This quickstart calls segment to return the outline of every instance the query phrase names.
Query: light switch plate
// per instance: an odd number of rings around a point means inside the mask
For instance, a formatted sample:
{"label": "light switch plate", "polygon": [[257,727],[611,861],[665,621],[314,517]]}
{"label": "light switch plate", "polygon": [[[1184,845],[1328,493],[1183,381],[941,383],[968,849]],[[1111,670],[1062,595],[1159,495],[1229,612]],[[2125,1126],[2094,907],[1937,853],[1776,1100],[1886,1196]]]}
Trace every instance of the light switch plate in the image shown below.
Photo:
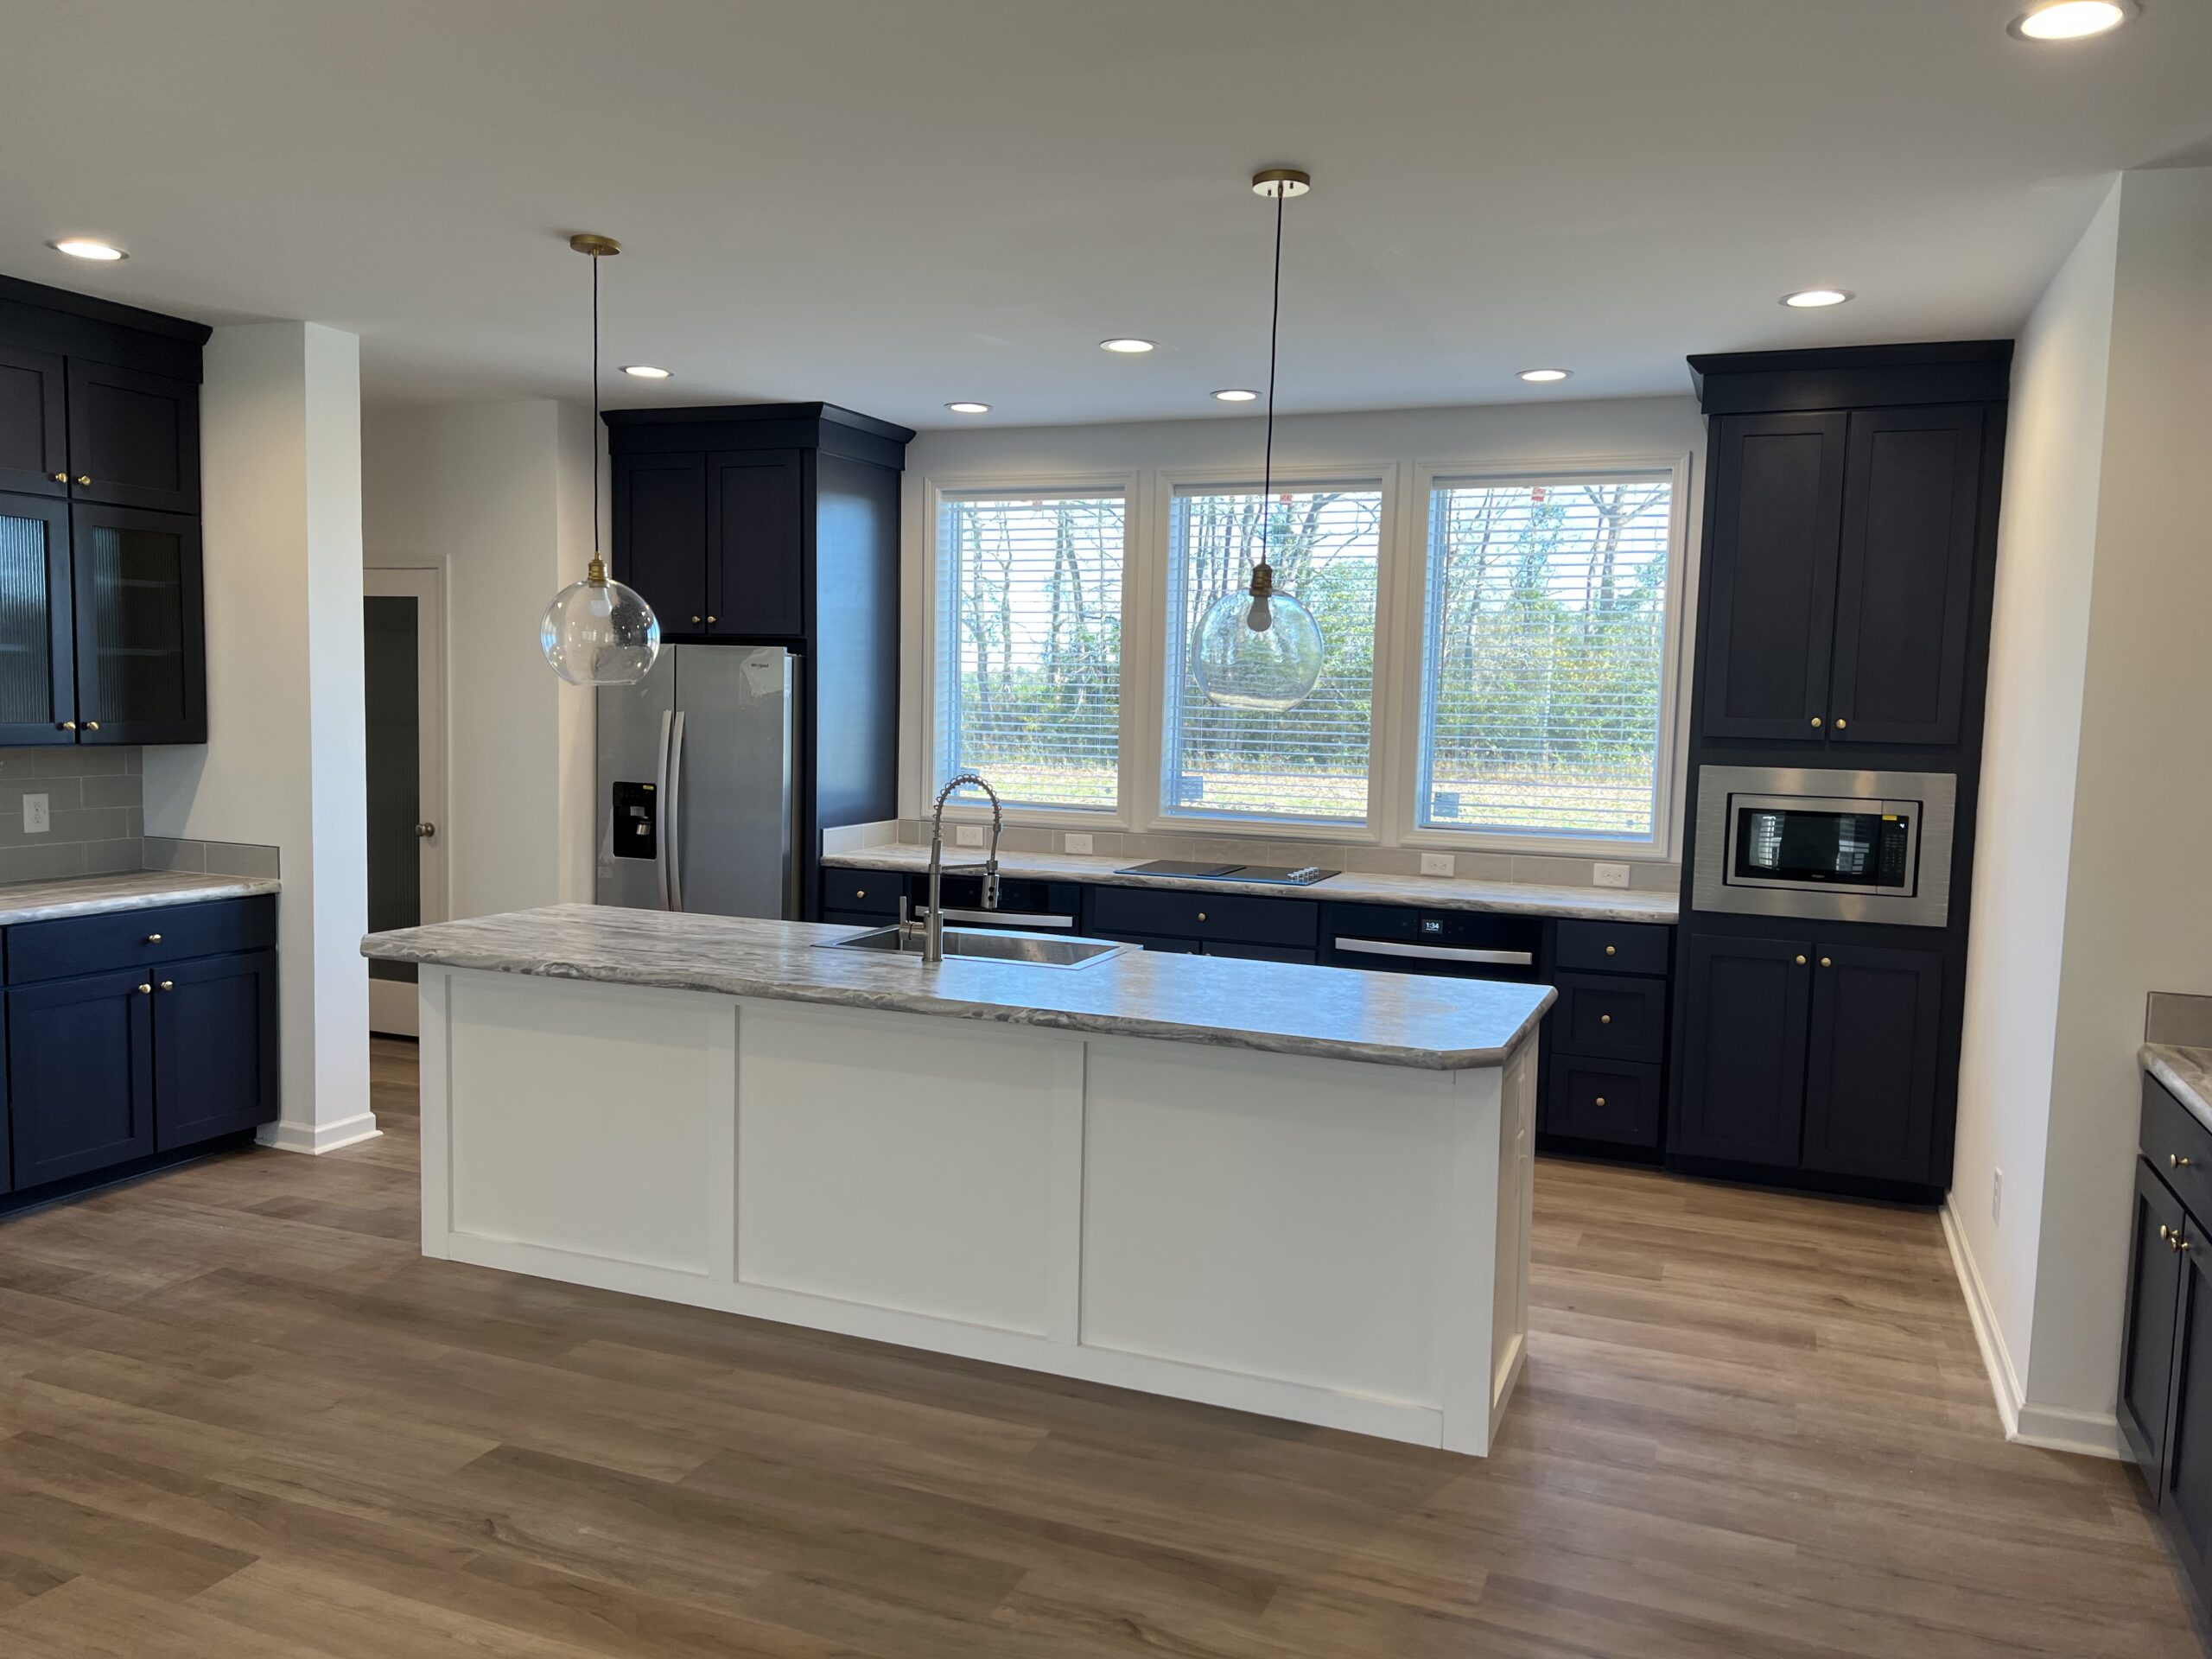
{"label": "light switch plate", "polygon": [[50,831],[50,796],[47,793],[26,793],[22,798],[23,827],[25,834],[41,834]]}
{"label": "light switch plate", "polygon": [[1090,833],[1069,832],[1065,838],[1065,851],[1070,855],[1091,855],[1094,848],[1093,836]]}
{"label": "light switch plate", "polygon": [[1452,876],[1455,869],[1455,855],[1448,853],[1425,853],[1420,855],[1420,873],[1426,876]]}
{"label": "light switch plate", "polygon": [[1621,862],[1595,862],[1592,868],[1592,880],[1596,887],[1625,889],[1630,886],[1630,866]]}
{"label": "light switch plate", "polygon": [[957,846],[980,847],[986,844],[985,828],[980,824],[959,824],[955,827],[955,840]]}

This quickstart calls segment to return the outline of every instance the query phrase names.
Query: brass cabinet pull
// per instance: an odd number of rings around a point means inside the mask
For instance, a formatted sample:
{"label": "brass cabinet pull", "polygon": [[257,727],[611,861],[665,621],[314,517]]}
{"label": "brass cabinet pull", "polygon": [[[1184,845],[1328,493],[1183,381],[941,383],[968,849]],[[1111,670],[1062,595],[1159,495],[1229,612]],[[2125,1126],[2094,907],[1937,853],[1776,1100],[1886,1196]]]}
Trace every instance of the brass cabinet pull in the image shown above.
{"label": "brass cabinet pull", "polygon": [[1846,729],[1847,726],[1847,720],[1839,716],[1834,722],[1834,729],[1840,731]]}
{"label": "brass cabinet pull", "polygon": [[58,472],[50,475],[54,481],[67,483],[68,475],[64,472]]}
{"label": "brass cabinet pull", "polygon": [[142,982],[135,988],[137,994],[143,995],[151,995],[153,987],[149,983]]}
{"label": "brass cabinet pull", "polygon": [[1196,920],[1202,923],[1208,919],[1206,912],[1200,912],[1197,913]]}
{"label": "brass cabinet pull", "polygon": [[707,615],[705,620],[708,624],[711,625],[715,624],[718,621],[718,618],[714,614],[710,613]]}
{"label": "brass cabinet pull", "polygon": [[2188,1253],[2192,1248],[2191,1241],[2178,1232],[2174,1235],[2174,1244],[2177,1250]]}
{"label": "brass cabinet pull", "polygon": [[690,618],[690,621],[695,625],[700,623],[702,620],[701,616],[697,614],[693,614]]}
{"label": "brass cabinet pull", "polygon": [[1814,728],[1820,728],[1823,723],[1821,718],[1818,716],[1814,716],[1809,722]]}
{"label": "brass cabinet pull", "polygon": [[158,990],[164,992],[175,990],[175,982],[165,979],[158,982]]}
{"label": "brass cabinet pull", "polygon": [[1604,1107],[1606,1103],[1605,1096],[1594,1096],[1594,1104],[1599,1107]]}
{"label": "brass cabinet pull", "polygon": [[97,731],[100,729],[99,722],[96,721],[89,721],[85,723],[84,729],[87,731]]}
{"label": "brass cabinet pull", "polygon": [[144,942],[149,944],[159,944],[162,940],[162,935],[157,931],[146,936]]}
{"label": "brass cabinet pull", "polygon": [[2193,1167],[2193,1160],[2188,1156],[2170,1153],[2167,1160],[2170,1168]]}
{"label": "brass cabinet pull", "polygon": [[1825,969],[1832,967],[1833,963],[1831,958],[1824,956],[1820,960],[1820,966]]}
{"label": "brass cabinet pull", "polygon": [[864,899],[868,896],[865,889],[855,889],[855,899]]}
{"label": "brass cabinet pull", "polygon": [[2158,1236],[2162,1241],[2169,1241],[2171,1236],[2171,1230],[2166,1224],[2160,1224],[2158,1227]]}
{"label": "brass cabinet pull", "polygon": [[81,486],[89,486],[92,481],[89,475],[79,475],[76,480],[77,484]]}
{"label": "brass cabinet pull", "polygon": [[1795,957],[1795,965],[1802,966],[1807,964],[1807,957],[1801,954]]}
{"label": "brass cabinet pull", "polygon": [[1612,1021],[1612,1017],[1608,1014],[1600,1014],[1600,1025],[1610,1025]]}
{"label": "brass cabinet pull", "polygon": [[73,732],[78,729],[75,721],[66,721],[59,723],[59,729],[70,732]]}
{"label": "brass cabinet pull", "polygon": [[1611,944],[1605,946],[1604,954],[1609,957],[1617,955],[1617,947]]}

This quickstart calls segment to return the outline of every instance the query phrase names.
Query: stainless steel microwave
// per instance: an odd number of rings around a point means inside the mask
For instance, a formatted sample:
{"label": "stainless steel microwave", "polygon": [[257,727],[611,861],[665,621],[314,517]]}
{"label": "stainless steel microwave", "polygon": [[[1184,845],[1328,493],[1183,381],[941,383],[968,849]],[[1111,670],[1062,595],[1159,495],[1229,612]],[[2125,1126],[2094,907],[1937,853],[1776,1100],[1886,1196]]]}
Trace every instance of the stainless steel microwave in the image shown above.
{"label": "stainless steel microwave", "polygon": [[1693,909],[1768,916],[1942,927],[1947,921],[1956,784],[1953,774],[1707,766],[1700,768],[1692,892]]}

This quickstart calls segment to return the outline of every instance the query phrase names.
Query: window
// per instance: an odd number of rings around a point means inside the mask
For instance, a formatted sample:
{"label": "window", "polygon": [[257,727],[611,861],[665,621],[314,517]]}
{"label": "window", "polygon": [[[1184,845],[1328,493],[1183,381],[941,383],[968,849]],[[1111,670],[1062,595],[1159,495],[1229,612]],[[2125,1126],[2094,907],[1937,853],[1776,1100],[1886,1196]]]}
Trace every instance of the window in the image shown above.
{"label": "window", "polygon": [[1438,483],[1432,494],[1417,819],[1423,827],[1647,841],[1656,836],[1673,486],[1671,472]]}
{"label": "window", "polygon": [[1123,498],[1119,493],[950,495],[940,505],[935,788],[963,769],[981,772],[1009,804],[1110,812],[1117,807]]}
{"label": "window", "polygon": [[1268,548],[1277,585],[1306,603],[1319,625],[1327,649],[1325,670],[1313,694],[1297,708],[1279,715],[1226,709],[1208,702],[1190,671],[1190,643],[1209,605],[1247,583],[1259,550],[1262,499],[1256,492],[1177,491],[1172,517],[1161,804],[1164,812],[1179,816],[1357,824],[1366,820],[1376,589],[1382,493],[1371,485],[1281,490],[1274,499]]}

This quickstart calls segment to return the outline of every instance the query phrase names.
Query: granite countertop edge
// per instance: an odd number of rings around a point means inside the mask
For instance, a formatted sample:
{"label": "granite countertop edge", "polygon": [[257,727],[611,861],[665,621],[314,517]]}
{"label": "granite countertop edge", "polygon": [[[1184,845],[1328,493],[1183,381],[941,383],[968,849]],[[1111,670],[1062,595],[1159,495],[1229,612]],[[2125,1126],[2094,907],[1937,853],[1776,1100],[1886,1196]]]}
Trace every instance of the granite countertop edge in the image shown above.
{"label": "granite countertop edge", "polygon": [[[1227,893],[1265,897],[1330,899],[1639,924],[1673,925],[1680,919],[1678,894],[1632,889],[1581,888],[1457,877],[1411,876],[1347,870],[1306,887],[1215,879],[1126,874],[1118,868],[1130,860],[1094,855],[1001,853],[1001,874],[1018,879],[1066,880],[1097,885]],[[927,869],[927,848],[902,843],[824,855],[820,861],[824,868],[885,870],[912,874]],[[979,849],[947,849],[947,863],[966,865],[980,859]]]}
{"label": "granite countertop edge", "polygon": [[89,876],[56,878],[0,886],[0,925],[10,925],[274,893],[281,890],[281,882],[276,878],[203,874],[196,873],[140,871]]}
{"label": "granite countertop edge", "polygon": [[2145,1042],[2138,1052],[2141,1067],[2163,1085],[2208,1129],[2212,1129],[2212,1049]]}
{"label": "granite countertop edge", "polygon": [[[1443,1072],[1501,1065],[1528,1039],[1557,996],[1552,987],[1504,986],[1532,994],[1532,1003],[1499,1041],[1463,1047],[1441,1048],[1287,1031],[1227,1027],[1158,1014],[1033,1006],[992,995],[925,986],[872,986],[791,977],[673,953],[664,962],[598,958],[577,950],[530,950],[512,925],[533,916],[532,912],[468,924],[444,924],[365,937],[360,946],[364,957],[476,971],[962,1019],[1100,1037],[1129,1037]],[[1354,970],[1177,957],[1167,959],[1171,974],[1205,973],[1190,963],[1209,963],[1224,979],[1246,982],[1259,976],[1346,975]],[[960,963],[982,980],[1005,978],[1007,968],[1024,976],[1111,974],[1112,961],[1076,969]],[[509,938],[470,940],[453,931],[487,923],[509,925]],[[1052,980],[1012,978],[1007,993],[1049,994]],[[763,925],[804,928],[827,939],[865,930],[803,924]],[[1224,999],[1240,1007],[1249,984],[1238,983]],[[560,911],[591,911],[591,906],[565,906],[534,914],[558,921]],[[1295,995],[1295,979],[1280,982],[1281,990]],[[614,912],[636,918],[658,912]],[[838,971],[863,971],[855,962]]]}

